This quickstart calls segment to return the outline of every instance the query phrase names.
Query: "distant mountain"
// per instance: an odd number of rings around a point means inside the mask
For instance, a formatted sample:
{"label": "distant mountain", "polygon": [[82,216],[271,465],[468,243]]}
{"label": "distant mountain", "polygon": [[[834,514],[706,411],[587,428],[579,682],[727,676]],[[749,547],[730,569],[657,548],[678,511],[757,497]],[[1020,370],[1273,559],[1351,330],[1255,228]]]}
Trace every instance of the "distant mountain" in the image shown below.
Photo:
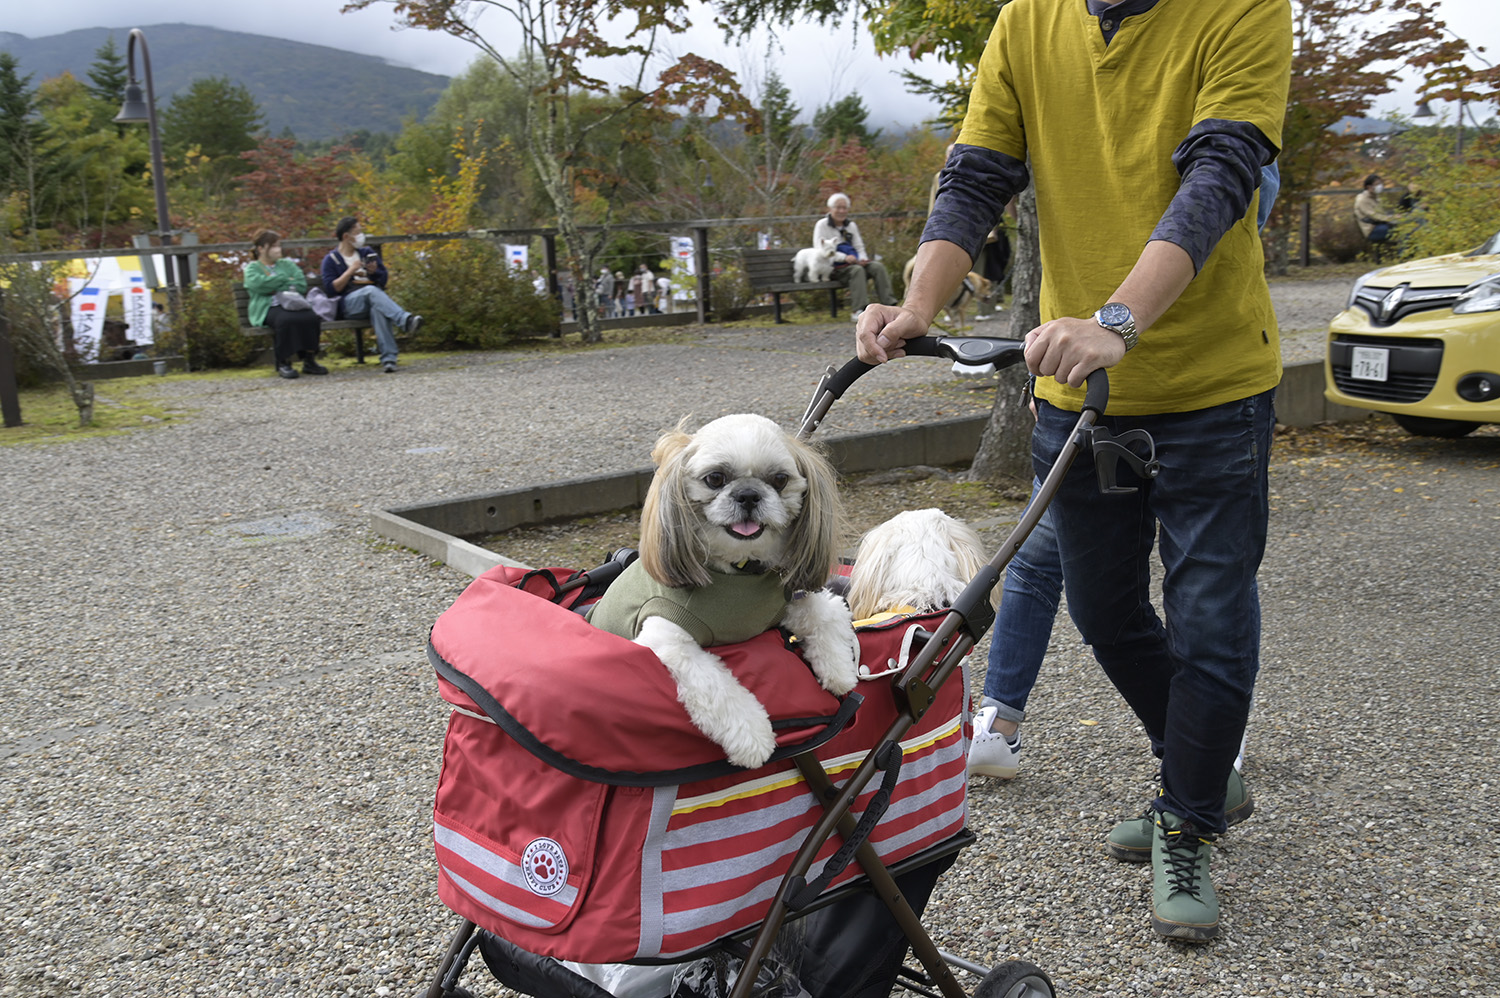
{"label": "distant mountain", "polygon": [[[188,24],[162,24],[143,28],[150,54],[159,115],[174,95],[188,89],[196,79],[224,75],[248,88],[260,105],[270,134],[277,135],[288,127],[299,139],[313,141],[334,138],[359,130],[398,132],[405,116],[425,116],[449,82],[447,77],[392,65],[382,59],[330,47]],[[32,85],[68,70],[84,81],[96,50],[112,35],[123,59],[130,29],[86,28],[34,39],[0,31],[0,48],[16,57],[22,73],[33,75]],[[353,104],[348,94],[370,94],[368,99]],[[330,100],[330,91],[342,96]]]}
{"label": "distant mountain", "polygon": [[1346,116],[1341,118],[1330,127],[1331,131],[1341,134],[1351,133],[1361,135],[1390,134],[1400,132],[1406,127],[1387,120],[1352,116]]}

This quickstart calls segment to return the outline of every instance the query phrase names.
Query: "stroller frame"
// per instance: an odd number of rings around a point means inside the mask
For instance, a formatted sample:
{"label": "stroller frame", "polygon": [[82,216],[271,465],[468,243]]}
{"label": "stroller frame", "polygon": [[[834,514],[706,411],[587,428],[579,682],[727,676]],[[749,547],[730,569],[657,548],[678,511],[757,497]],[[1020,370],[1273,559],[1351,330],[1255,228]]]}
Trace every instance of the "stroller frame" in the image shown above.
{"label": "stroller frame", "polygon": [[[1051,983],[1043,972],[1017,960],[990,970],[940,951],[894,879],[897,874],[957,852],[976,839],[966,828],[941,844],[888,867],[867,838],[885,810],[899,765],[901,737],[934,705],[936,694],[995,621],[989,599],[1005,568],[1041,518],[1080,450],[1092,445],[1101,492],[1134,491],[1114,485],[1116,464],[1123,459],[1142,477],[1154,477],[1157,468],[1151,439],[1138,431],[1115,438],[1096,423],[1108,402],[1108,375],[1101,369],[1088,376],[1086,398],[1074,430],[1032,501],[994,557],[975,576],[892,685],[899,713],[888,729],[842,786],[835,785],[811,749],[790,757],[824,811],[798,849],[763,922],[705,946],[701,953],[754,936],[728,998],[747,998],[783,924],[858,891],[874,891],[904,934],[925,976],[901,968],[897,984],[932,998],[968,998],[949,965],[984,977],[975,998],[1052,995]],[[924,337],[905,344],[909,355],[946,357],[967,365],[1010,366],[1022,360],[1023,342],[979,337]],[[804,414],[798,437],[810,436],[835,401],[860,377],[875,367],[856,359],[825,371]],[[474,922],[462,919],[426,995],[431,998],[463,994],[456,983],[479,938]],[[626,564],[615,558],[566,582],[565,588],[607,584]],[[886,782],[857,821],[852,813],[853,804],[880,771],[887,772]],[[818,852],[836,831],[844,841],[816,878],[807,879]],[[853,860],[858,862],[866,877],[825,892],[824,887]],[[1125,445],[1143,440],[1151,454],[1143,459]],[[673,958],[672,963],[694,958],[698,953]]]}

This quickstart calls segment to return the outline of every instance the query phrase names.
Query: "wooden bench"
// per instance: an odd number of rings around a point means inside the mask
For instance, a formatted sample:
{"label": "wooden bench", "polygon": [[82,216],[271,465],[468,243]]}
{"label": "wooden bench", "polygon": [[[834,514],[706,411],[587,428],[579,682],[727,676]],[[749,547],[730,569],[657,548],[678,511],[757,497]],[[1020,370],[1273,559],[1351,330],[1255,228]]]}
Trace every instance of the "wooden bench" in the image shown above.
{"label": "wooden bench", "polygon": [[838,292],[845,289],[846,285],[833,281],[796,283],[792,280],[795,249],[741,250],[742,260],[749,286],[753,292],[773,295],[775,323],[784,323],[781,312],[781,295],[785,293],[827,290],[830,295],[831,317],[838,318]]}
{"label": "wooden bench", "polygon": [[[321,332],[333,330],[353,330],[355,340],[357,363],[365,363],[366,352],[363,343],[363,332],[372,328],[368,317],[359,319],[347,319],[321,322]],[[273,332],[268,326],[250,326],[248,311],[250,295],[241,283],[236,283],[232,286],[241,333],[245,335],[260,336],[269,336]],[[321,278],[317,275],[308,275],[308,290],[322,287]]]}

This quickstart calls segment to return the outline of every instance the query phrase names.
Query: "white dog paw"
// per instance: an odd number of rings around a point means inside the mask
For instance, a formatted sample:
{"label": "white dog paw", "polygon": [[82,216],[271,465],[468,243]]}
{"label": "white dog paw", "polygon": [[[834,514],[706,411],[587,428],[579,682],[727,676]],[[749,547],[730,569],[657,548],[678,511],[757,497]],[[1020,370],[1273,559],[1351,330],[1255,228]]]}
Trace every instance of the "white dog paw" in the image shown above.
{"label": "white dog paw", "polygon": [[768,712],[755,696],[741,684],[720,658],[698,645],[684,629],[662,618],[652,617],[644,621],[636,641],[652,650],[671,674],[677,686],[678,697],[693,724],[711,740],[725,750],[727,760],[741,767],[754,768],[764,764],[777,747]]}
{"label": "white dog paw", "polygon": [[770,719],[759,703],[754,702],[759,711],[757,715],[743,714],[737,723],[714,739],[725,751],[726,759],[734,765],[749,769],[757,768],[765,764],[775,750],[776,742]]}
{"label": "white dog paw", "polygon": [[831,693],[841,696],[853,690],[858,680],[859,656],[860,651],[849,608],[840,597],[826,591],[806,594],[789,605],[783,621],[801,640],[803,655],[822,687]]}

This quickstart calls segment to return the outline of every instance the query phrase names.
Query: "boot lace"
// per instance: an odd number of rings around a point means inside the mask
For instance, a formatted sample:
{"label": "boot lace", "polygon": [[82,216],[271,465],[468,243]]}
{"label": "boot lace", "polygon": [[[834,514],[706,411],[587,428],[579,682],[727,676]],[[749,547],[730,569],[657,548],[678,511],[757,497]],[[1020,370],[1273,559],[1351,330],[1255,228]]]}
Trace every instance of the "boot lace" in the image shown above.
{"label": "boot lace", "polygon": [[1200,871],[1198,863],[1200,849],[1212,846],[1213,838],[1204,836],[1188,825],[1182,828],[1164,831],[1166,872],[1171,892],[1198,896]]}

